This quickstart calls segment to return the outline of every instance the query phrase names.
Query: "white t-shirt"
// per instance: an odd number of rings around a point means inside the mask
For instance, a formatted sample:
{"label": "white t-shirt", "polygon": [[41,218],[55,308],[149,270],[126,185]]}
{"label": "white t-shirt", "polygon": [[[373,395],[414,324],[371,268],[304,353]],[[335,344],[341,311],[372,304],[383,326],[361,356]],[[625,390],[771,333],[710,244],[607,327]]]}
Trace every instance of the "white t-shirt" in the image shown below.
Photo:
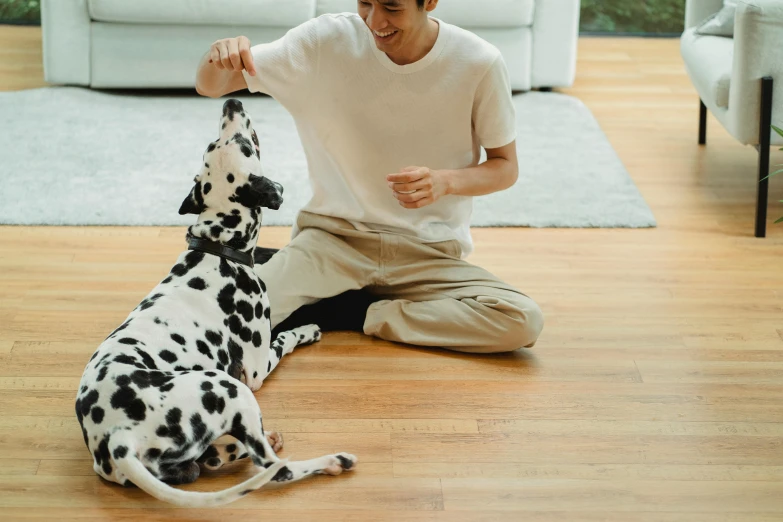
{"label": "white t-shirt", "polygon": [[[458,169],[478,165],[482,148],[497,148],[508,144],[516,138],[515,116],[507,70],[499,50],[472,33],[439,20],[437,43],[423,59],[400,67],[375,45],[371,31],[356,13],[322,15],[290,30],[281,40],[252,47],[257,76],[244,75],[250,92],[265,92],[280,102],[293,116],[305,151],[313,194],[303,211],[347,219],[356,229],[403,234],[428,242],[458,239],[464,259],[473,249],[470,233],[472,197],[448,195],[421,209],[406,209],[398,203],[386,181],[386,176],[411,165],[436,169]],[[295,226],[291,237],[298,233]]]}

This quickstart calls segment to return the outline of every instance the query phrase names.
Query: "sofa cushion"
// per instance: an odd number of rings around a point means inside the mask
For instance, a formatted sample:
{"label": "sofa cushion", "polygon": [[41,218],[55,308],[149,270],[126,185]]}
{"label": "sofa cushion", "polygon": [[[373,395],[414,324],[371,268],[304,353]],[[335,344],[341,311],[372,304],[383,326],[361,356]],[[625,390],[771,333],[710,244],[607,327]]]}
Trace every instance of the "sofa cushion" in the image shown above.
{"label": "sofa cushion", "polygon": [[233,0],[229,2],[219,0],[88,0],[88,9],[92,20],[106,22],[185,25],[237,25],[294,27],[313,17],[315,13],[315,0]]}
{"label": "sofa cushion", "polygon": [[694,86],[705,104],[723,108],[728,108],[730,85],[733,62],[733,39],[716,36],[705,36],[696,34],[696,28],[691,28],[683,33],[681,40],[681,53],[688,73]]}
{"label": "sofa cushion", "polygon": [[[516,27],[530,27],[533,23],[534,5],[536,0],[446,0],[439,2],[432,14],[433,16],[448,23],[467,28]],[[316,14],[347,12],[357,12],[357,0],[317,0]]]}

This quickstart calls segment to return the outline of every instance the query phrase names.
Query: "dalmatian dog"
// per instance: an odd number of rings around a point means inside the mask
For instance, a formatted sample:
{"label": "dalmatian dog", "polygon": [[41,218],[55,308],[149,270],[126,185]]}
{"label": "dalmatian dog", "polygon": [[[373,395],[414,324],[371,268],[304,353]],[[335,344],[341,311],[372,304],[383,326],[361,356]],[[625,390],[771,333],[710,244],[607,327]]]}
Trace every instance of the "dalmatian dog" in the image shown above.
{"label": "dalmatian dog", "polygon": [[[275,454],[283,445],[278,433],[264,431],[260,408],[253,393],[284,356],[297,346],[318,341],[321,333],[316,325],[301,326],[271,338],[269,301],[264,283],[253,273],[253,253],[260,227],[262,207],[277,209],[282,203],[282,186],[262,176],[258,140],[250,118],[239,101],[232,98],[224,103],[219,138],[208,146],[194,186],[181,205],[180,214],[198,214],[198,222],[187,229],[188,249],[180,255],[170,272],[99,346],[84,370],[74,408],[87,446],[93,455],[95,472],[104,479],[129,486],[134,484],[157,499],[191,507],[212,506],[229,503],[270,482],[287,483],[315,474],[337,475],[354,467],[358,458],[345,452],[303,461],[282,460]],[[227,462],[249,457],[260,472],[239,485],[217,492],[187,492],[170,486],[195,481],[203,468],[215,469]],[[227,445],[214,442],[229,437]]]}

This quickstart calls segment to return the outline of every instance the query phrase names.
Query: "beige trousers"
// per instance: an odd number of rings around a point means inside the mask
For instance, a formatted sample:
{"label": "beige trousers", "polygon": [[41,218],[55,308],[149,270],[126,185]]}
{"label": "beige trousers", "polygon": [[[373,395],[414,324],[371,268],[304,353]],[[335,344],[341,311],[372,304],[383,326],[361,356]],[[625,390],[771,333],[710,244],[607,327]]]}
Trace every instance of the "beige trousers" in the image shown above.
{"label": "beige trousers", "polygon": [[265,264],[256,266],[255,270],[266,285],[270,300],[272,328],[302,306],[352,290],[365,288],[380,299],[368,308],[364,326],[364,333],[386,340],[422,346],[433,346],[466,352],[483,353],[502,352],[532,346],[542,331],[544,319],[541,309],[532,299],[486,271],[459,258],[460,248],[456,240],[433,243],[421,243],[410,237],[392,234],[359,231],[344,220],[300,211],[297,221],[300,232]]}

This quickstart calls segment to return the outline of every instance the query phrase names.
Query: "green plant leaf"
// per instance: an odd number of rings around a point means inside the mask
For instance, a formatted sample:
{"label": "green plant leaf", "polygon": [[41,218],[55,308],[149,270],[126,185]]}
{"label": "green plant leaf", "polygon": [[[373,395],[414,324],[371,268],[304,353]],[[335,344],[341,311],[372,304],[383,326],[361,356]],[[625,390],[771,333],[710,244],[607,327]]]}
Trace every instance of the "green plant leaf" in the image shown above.
{"label": "green plant leaf", "polygon": [[783,222],[783,217],[780,218],[773,223],[776,224]]}
{"label": "green plant leaf", "polygon": [[783,173],[783,169],[781,169],[776,171],[761,179],[760,181],[763,181],[773,176],[778,174]]}
{"label": "green plant leaf", "polygon": [[772,129],[774,129],[782,138],[783,136],[783,129],[780,128],[774,125],[771,125]]}

